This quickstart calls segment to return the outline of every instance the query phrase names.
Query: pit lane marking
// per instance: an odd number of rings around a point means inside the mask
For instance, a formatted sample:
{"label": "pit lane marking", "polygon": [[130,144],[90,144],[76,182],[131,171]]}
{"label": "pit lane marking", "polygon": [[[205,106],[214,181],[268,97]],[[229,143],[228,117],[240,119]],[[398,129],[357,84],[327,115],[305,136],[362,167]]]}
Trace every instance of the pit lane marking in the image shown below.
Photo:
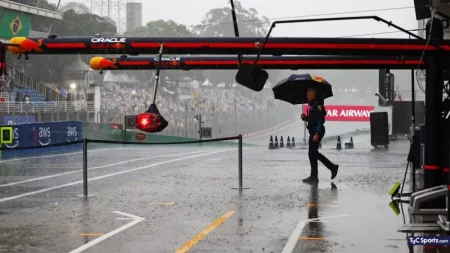
{"label": "pit lane marking", "polygon": [[80,233],[80,236],[102,236],[105,234],[91,233]]}
{"label": "pit lane marking", "polygon": [[113,214],[114,213],[125,216],[133,220],[125,225],[118,228],[106,234],[105,234],[98,238],[76,249],[69,252],[70,253],[78,253],[82,252],[91,247],[103,241],[104,240],[109,238],[131,227],[144,220],[144,218],[118,211],[113,211]]}
{"label": "pit lane marking", "polygon": [[[20,158],[8,159],[0,159],[0,163],[4,163],[8,162],[19,161],[35,159],[50,158],[55,157],[59,157],[72,155],[77,154],[82,154],[82,151],[78,151],[80,152],[72,152],[61,154],[50,155],[42,156],[37,156]],[[104,149],[91,150],[87,152],[89,153],[92,153],[106,151],[123,150],[130,149],[128,148],[106,148]]]}
{"label": "pit lane marking", "polygon": [[[150,164],[148,165],[132,169],[117,172],[101,176],[95,177],[88,179],[88,182],[100,180],[106,178],[129,173],[139,171],[158,166],[166,164],[180,161],[199,157],[211,155],[231,151],[235,151],[235,149],[224,149],[226,150],[221,150],[213,152],[206,153],[185,157],[168,160],[162,162]],[[21,198],[38,194],[54,190],[72,186],[84,183],[82,180],[74,182],[65,184],[30,192],[9,197],[0,199],[0,203]]]}
{"label": "pit lane marking", "polygon": [[235,212],[234,210],[230,210],[222,216],[216,220],[204,230],[189,241],[176,251],[175,253],[184,253],[191,249],[194,246],[211,232],[219,226],[234,214]]}
{"label": "pit lane marking", "polygon": [[345,215],[333,216],[323,217],[311,219],[303,220],[299,221],[296,227],[292,233],[281,253],[292,253],[304,228],[308,222],[315,221],[319,221],[322,219],[327,219],[325,220],[336,218],[340,218],[350,216],[346,214]]}
{"label": "pit lane marking", "polygon": [[322,237],[321,237],[299,237],[299,240],[307,240],[322,241],[326,239]]}
{"label": "pit lane marking", "polygon": [[[183,155],[195,154],[204,152],[213,151],[211,150],[205,150],[201,151],[183,153],[169,154],[165,155],[149,157],[128,160],[120,162],[109,164],[91,168],[88,168],[88,171],[93,170],[105,168],[119,165],[133,162],[147,160],[157,158],[169,157]],[[84,171],[82,170],[75,170],[77,171],[73,171],[55,174],[41,177],[33,178],[25,180],[14,182],[4,184],[0,184],[0,188],[5,187],[21,184],[31,182],[43,180],[72,174]]]}

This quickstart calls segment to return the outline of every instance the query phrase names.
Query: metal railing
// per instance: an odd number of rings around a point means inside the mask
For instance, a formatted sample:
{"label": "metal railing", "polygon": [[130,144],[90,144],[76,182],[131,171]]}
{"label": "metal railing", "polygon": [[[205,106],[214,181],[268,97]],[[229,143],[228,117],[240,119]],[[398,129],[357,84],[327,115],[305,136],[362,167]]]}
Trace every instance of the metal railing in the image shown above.
{"label": "metal railing", "polygon": [[10,0],[10,1],[19,3],[28,5],[33,6],[44,9],[52,11],[56,11],[56,5],[46,2],[48,1],[43,2],[45,1],[27,0]]}
{"label": "metal railing", "polygon": [[7,72],[10,77],[13,81],[18,83],[21,86],[27,86],[38,93],[45,95],[48,99],[50,101],[66,101],[67,97],[63,95],[62,95],[53,89],[45,85],[40,82],[36,81],[32,78],[16,68],[15,68],[11,66],[7,66]]}
{"label": "metal railing", "polygon": [[22,102],[8,102],[0,102],[0,112],[5,113],[11,114],[34,113],[45,113],[68,112],[77,112],[79,111],[94,112],[94,102],[77,101],[73,101],[55,102],[57,101],[49,102],[28,102],[30,103]]}

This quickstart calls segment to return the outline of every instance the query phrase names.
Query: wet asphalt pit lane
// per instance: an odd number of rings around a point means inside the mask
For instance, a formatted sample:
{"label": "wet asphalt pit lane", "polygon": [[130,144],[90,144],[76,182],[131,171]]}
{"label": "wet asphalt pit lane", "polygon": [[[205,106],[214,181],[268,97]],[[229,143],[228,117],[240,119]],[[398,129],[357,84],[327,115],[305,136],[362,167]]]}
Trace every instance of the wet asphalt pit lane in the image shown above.
{"label": "wet asphalt pit lane", "polygon": [[[320,222],[308,222],[295,240],[294,252],[310,253],[323,252],[345,253],[350,252],[367,252],[367,244],[370,243],[370,252],[407,252],[406,240],[390,241],[380,239],[399,237],[395,230],[403,222],[388,209],[387,182],[394,182],[403,176],[404,170],[400,156],[406,157],[406,153],[389,150],[379,153],[356,149],[345,153],[326,149],[322,152],[331,160],[342,165],[333,186],[329,178],[329,171],[319,164],[319,185],[315,188],[300,181],[309,175],[309,163],[306,150],[278,150],[267,153],[267,149],[244,151],[244,187],[251,188],[240,193],[230,188],[238,186],[237,149],[229,152],[207,155],[201,158],[178,160],[158,166],[102,178],[89,182],[89,192],[97,196],[86,201],[74,197],[82,192],[82,183],[0,203],[0,229],[3,238],[12,238],[16,241],[3,246],[0,251],[13,252],[69,252],[127,224],[128,220],[119,220],[111,212],[117,210],[145,218],[145,220],[91,247],[87,252],[147,252],[150,245],[154,252],[174,252],[200,234],[230,210],[235,210],[234,214],[218,225],[191,248],[189,252],[282,252],[299,221],[318,218]],[[129,150],[89,153],[90,167],[148,157],[148,151],[138,155]],[[44,189],[80,180],[82,173],[13,186],[11,190],[18,194]],[[177,156],[130,163],[110,168],[89,171],[89,178],[101,177],[154,163],[170,161],[195,154],[185,154]],[[55,162],[44,174],[60,173],[79,166],[81,155],[66,167],[57,169],[64,159],[42,160],[41,164]],[[182,148],[160,152],[152,148],[152,155],[163,155],[188,152]],[[373,231],[373,235],[367,239],[367,231]],[[375,217],[373,222],[362,217]],[[14,234],[12,227],[21,232]],[[28,175],[42,176],[34,172]],[[348,217],[326,218],[347,215]],[[28,245],[21,248],[16,245]],[[21,175],[26,170],[19,170]]]}

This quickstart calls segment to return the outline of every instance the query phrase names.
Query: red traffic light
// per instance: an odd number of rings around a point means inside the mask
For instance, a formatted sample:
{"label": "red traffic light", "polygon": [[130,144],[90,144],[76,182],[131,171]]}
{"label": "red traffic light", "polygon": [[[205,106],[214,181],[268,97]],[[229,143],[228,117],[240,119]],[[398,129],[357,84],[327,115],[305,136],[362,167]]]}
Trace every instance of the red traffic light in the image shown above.
{"label": "red traffic light", "polygon": [[168,124],[167,122],[161,115],[153,113],[143,113],[136,116],[136,126],[139,130],[152,133],[160,132],[166,128]]}

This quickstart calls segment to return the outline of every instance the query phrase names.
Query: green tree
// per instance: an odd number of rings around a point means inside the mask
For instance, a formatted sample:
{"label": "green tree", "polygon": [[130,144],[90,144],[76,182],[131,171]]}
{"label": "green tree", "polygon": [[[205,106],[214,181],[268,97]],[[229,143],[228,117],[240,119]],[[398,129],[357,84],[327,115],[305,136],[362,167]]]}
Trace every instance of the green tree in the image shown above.
{"label": "green tree", "polygon": [[[211,9],[205,16],[200,25],[194,26],[194,32],[200,36],[211,37],[235,37],[231,8],[229,7]],[[237,20],[238,23],[240,36],[246,37],[261,36],[265,36],[266,32],[270,25],[270,22],[268,18],[264,16],[260,17],[257,11],[253,8],[245,9],[239,1],[235,1],[235,8]],[[227,1],[227,2],[229,6],[229,1]]]}
{"label": "green tree", "polygon": [[[88,7],[75,3],[70,3],[60,8],[65,9],[70,8],[64,12],[63,20],[57,20],[53,25],[50,33],[55,34],[59,37],[70,36],[91,36],[95,34],[108,35],[115,35],[117,32],[116,26],[99,16],[88,13],[83,13],[80,10],[86,9]],[[64,71],[80,56],[74,55],[31,55],[30,60],[22,62],[27,73],[37,81],[61,83],[64,79]],[[88,64],[92,56],[90,55],[83,55],[81,57],[84,63]],[[77,11],[70,9],[72,7],[78,7]],[[79,10],[81,14],[77,13]]]}
{"label": "green tree", "polygon": [[149,21],[145,26],[144,26],[137,29],[133,31],[128,31],[124,34],[128,36],[130,35],[144,37],[192,37],[194,34],[184,25],[178,24],[172,20],[166,21],[162,20]]}
{"label": "green tree", "polygon": [[[184,25],[176,23],[172,20],[165,21],[161,20],[149,21],[145,26],[144,26],[137,29],[133,31],[129,31],[124,34],[127,36],[152,37],[191,37],[195,35]],[[174,83],[187,82],[195,80],[200,81],[205,81],[201,71],[197,71],[193,70],[189,71],[172,71],[174,70],[166,71],[162,70],[160,75],[162,76],[160,80],[162,84],[170,82],[170,83]],[[147,71],[139,72],[138,76],[139,80],[150,80],[154,83],[152,71]]]}
{"label": "green tree", "polygon": [[[207,37],[235,37],[231,6],[228,7],[218,8],[210,10],[205,16],[200,25],[194,27],[193,31],[200,36]],[[264,16],[260,16],[256,10],[252,8],[248,9],[244,8],[239,1],[235,1],[235,8],[239,32],[240,36],[245,37],[264,37],[266,34],[270,26],[270,22],[268,18]],[[235,80],[235,73],[233,74],[229,71],[224,71],[210,70],[205,72],[205,76],[207,76],[211,84],[215,85],[224,84],[231,87]],[[279,71],[269,71],[269,80],[276,83],[280,73]],[[227,2],[229,6],[229,1],[227,1]]]}

